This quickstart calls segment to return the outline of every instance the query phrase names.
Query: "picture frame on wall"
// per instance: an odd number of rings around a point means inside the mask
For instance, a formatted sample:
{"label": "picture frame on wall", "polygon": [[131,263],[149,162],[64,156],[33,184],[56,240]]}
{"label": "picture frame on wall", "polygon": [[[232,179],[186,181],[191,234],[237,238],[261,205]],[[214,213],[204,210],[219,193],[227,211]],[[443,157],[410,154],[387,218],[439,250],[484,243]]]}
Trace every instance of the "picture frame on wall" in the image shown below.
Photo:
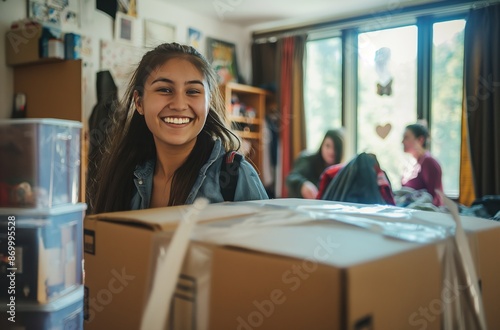
{"label": "picture frame on wall", "polygon": [[175,26],[169,24],[156,21],[152,20],[144,20],[144,46],[149,48],[153,48],[163,43],[172,42],[176,41],[176,30]]}
{"label": "picture frame on wall", "polygon": [[117,11],[125,14],[130,16],[137,17],[137,0],[116,0],[117,4]]}
{"label": "picture frame on wall", "polygon": [[202,35],[200,31],[191,27],[189,27],[188,30],[188,35],[187,37],[188,41],[188,45],[192,46],[193,47],[199,51],[201,47],[200,42],[201,44],[201,35]]}
{"label": "picture frame on wall", "polygon": [[135,24],[136,18],[122,13],[117,11],[115,21],[115,40],[120,42],[130,44],[134,43],[135,34],[134,36]]}
{"label": "picture frame on wall", "polygon": [[219,77],[219,84],[225,84],[229,82],[238,82],[239,73],[237,65],[236,48],[235,44],[233,43],[209,37],[206,38],[207,58]]}

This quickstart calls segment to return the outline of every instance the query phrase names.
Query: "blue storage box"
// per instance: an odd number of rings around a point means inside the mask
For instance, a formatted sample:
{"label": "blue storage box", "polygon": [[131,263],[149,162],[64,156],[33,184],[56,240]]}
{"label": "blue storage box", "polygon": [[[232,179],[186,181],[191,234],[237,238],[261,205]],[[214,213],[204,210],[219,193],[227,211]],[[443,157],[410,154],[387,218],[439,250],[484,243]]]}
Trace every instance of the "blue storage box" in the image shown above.
{"label": "blue storage box", "polygon": [[73,290],[83,284],[82,264],[83,222],[86,204],[80,202],[79,204],[62,206],[42,210],[36,209],[16,209],[0,208],[0,287],[5,288],[0,291],[0,301],[8,301],[15,299],[16,303],[29,302],[48,303]]}
{"label": "blue storage box", "polygon": [[77,34],[73,33],[67,33],[64,35],[64,39],[65,59],[67,60],[71,60],[80,59],[81,57],[81,46],[82,48],[81,36]]}
{"label": "blue storage box", "polygon": [[0,120],[0,207],[44,208],[69,203],[76,203],[79,197],[80,177],[81,123],[76,121],[52,119],[11,119],[9,120]]}
{"label": "blue storage box", "polygon": [[[79,287],[66,295],[50,303],[41,305],[33,304],[17,304],[14,309],[15,314],[8,312],[12,309],[2,302],[2,313],[3,317],[0,318],[0,329],[13,329],[36,330],[62,330],[64,329],[79,330],[83,329],[83,288]],[[15,323],[9,320],[14,314]]]}

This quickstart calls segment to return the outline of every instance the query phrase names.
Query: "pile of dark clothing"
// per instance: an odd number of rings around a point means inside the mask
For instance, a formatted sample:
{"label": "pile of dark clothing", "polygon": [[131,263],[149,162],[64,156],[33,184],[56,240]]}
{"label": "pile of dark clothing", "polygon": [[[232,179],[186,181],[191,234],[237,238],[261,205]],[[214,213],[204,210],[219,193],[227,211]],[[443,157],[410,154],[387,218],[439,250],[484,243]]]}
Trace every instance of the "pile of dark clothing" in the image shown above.
{"label": "pile of dark clothing", "polygon": [[[394,198],[390,183],[385,173],[381,168],[374,154],[361,153],[344,166],[333,178],[328,178],[326,174],[322,176],[322,180],[332,179],[326,186],[325,191],[318,196],[318,199],[334,201],[368,204],[382,204],[395,205]],[[319,183],[321,186],[326,184]],[[323,173],[328,172],[328,169]]]}
{"label": "pile of dark clothing", "polygon": [[460,205],[459,209],[461,215],[472,216],[478,217],[500,221],[500,195],[486,195],[486,196],[476,199],[470,207]]}

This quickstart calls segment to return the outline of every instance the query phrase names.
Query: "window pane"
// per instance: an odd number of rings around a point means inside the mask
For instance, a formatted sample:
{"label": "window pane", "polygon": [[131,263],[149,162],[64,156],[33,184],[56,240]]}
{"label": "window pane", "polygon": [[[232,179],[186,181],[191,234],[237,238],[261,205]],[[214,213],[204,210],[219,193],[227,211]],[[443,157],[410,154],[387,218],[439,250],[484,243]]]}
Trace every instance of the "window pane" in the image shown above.
{"label": "window pane", "polygon": [[318,149],[324,135],[328,129],[333,129],[340,128],[341,124],[342,71],[342,63],[341,38],[330,38],[307,42],[306,70],[305,77],[305,112],[307,135],[307,150],[314,151]]}
{"label": "window pane", "polygon": [[461,119],[463,88],[463,65],[465,20],[456,20],[433,24],[433,57],[431,119],[431,147],[433,155],[437,158],[441,165],[443,174],[443,188],[446,194],[452,197],[457,197],[459,192],[460,149],[461,143]]}
{"label": "window pane", "polygon": [[417,27],[413,25],[404,27],[374,31],[358,34],[358,97],[357,130],[357,152],[371,152],[377,156],[382,169],[386,171],[394,189],[399,189],[401,185],[401,177],[404,169],[411,160],[411,156],[405,154],[401,143],[405,127],[409,124],[416,122],[417,64]]}

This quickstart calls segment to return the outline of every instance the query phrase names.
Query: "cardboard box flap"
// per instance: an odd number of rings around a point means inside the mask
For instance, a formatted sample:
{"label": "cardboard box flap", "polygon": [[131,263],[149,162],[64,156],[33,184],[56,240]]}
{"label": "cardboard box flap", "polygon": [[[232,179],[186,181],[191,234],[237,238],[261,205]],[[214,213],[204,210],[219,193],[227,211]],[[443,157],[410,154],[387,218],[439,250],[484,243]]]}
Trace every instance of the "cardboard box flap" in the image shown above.
{"label": "cardboard box flap", "polygon": [[[143,226],[147,227],[155,231],[173,231],[177,228],[177,224],[181,221],[191,205],[183,205],[168,207],[129,211],[104,213],[86,216],[88,220],[104,221]],[[237,218],[257,214],[262,209],[251,204],[229,203],[218,203],[210,205],[201,212],[198,221],[201,223],[211,221],[218,221]],[[220,207],[222,205],[225,207]]]}
{"label": "cardboard box flap", "polygon": [[382,258],[414,249],[423,245],[421,244],[388,238],[381,235],[375,235],[371,232],[364,229],[332,221],[315,221],[307,224],[285,226],[261,227],[233,230],[229,229],[225,234],[223,230],[212,231],[206,230],[221,224],[206,224],[197,227],[193,235],[194,240],[218,245],[229,246],[305,260],[310,260],[340,268],[346,268],[350,266]]}
{"label": "cardboard box flap", "polygon": [[[258,202],[242,202],[209,204],[199,215],[198,223],[191,237],[196,241],[250,250],[301,259],[312,258],[324,264],[342,268],[418,248],[422,244],[389,238],[379,234],[374,235],[370,230],[342,223],[334,220],[323,220],[312,217],[310,213],[295,209],[276,200],[278,204],[273,204],[266,201]],[[172,207],[108,213],[88,216],[89,219],[144,226],[156,231],[173,232],[192,204]]]}
{"label": "cardboard box flap", "polygon": [[[407,219],[411,223],[421,222],[436,225],[446,228],[455,228],[455,223],[450,213],[410,209],[387,205],[373,205],[316,200],[288,199],[275,199],[273,200],[252,201],[248,202],[261,206],[282,206],[301,211],[321,212],[325,212],[333,214],[351,214],[377,220],[393,219],[395,221]],[[495,231],[500,230],[500,222],[469,216],[460,216],[463,228],[467,232]],[[452,229],[451,234],[454,234]]]}
{"label": "cardboard box flap", "polygon": [[[199,214],[199,223],[195,228],[192,238],[197,241],[226,246],[231,246],[264,253],[268,253],[302,259],[312,258],[325,264],[343,268],[415,249],[424,244],[390,238],[380,234],[375,235],[369,230],[357,227],[333,220],[321,220],[321,216],[317,218],[311,217],[311,213],[303,212],[296,208],[292,200],[264,201],[224,203],[210,204]],[[174,231],[191,205],[101,214],[88,216],[97,220],[146,226],[155,231]],[[384,208],[378,217],[384,217],[392,211],[400,217],[407,218],[400,208]],[[433,217],[448,225],[453,222],[448,214],[435,213]],[[412,212],[412,219],[417,214],[424,220],[428,218],[425,213]],[[309,205],[325,205],[325,202],[313,201]],[[366,212],[363,217],[375,219]],[[342,205],[342,203],[330,203],[330,205]],[[428,223],[439,224],[436,220]],[[301,201],[301,206],[308,202]],[[357,208],[364,207],[357,203]],[[371,206],[373,212],[378,212]],[[393,219],[397,222],[402,219]]]}

